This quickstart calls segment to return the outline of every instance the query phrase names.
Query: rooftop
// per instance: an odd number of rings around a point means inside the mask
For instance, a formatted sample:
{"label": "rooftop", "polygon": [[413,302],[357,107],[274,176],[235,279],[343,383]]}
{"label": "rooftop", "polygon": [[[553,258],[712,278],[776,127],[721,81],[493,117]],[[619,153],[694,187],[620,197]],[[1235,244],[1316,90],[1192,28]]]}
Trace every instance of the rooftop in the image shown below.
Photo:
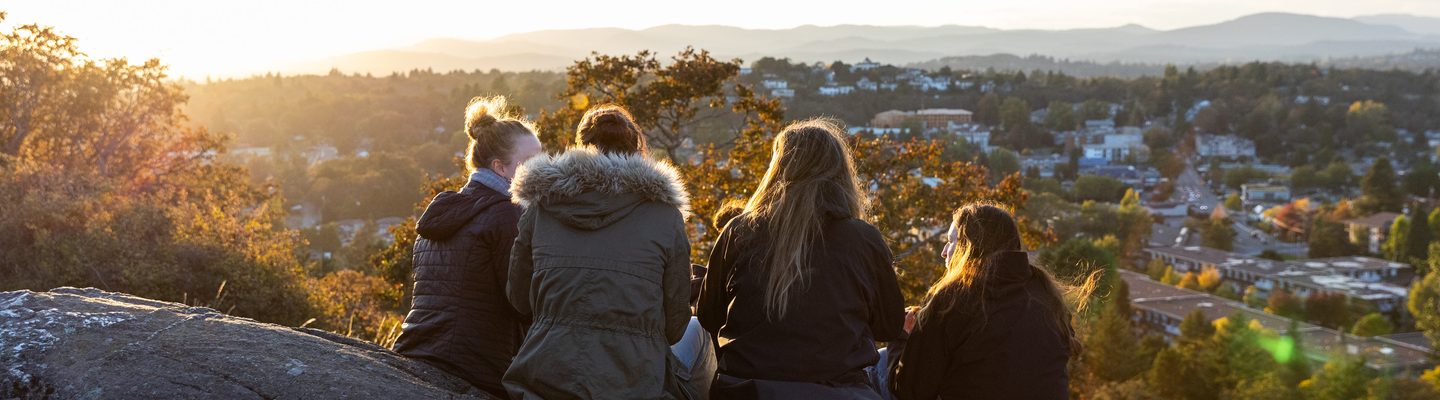
{"label": "rooftop", "polygon": [[[1211,321],[1240,314],[1258,322],[1263,327],[1278,334],[1290,330],[1290,320],[1285,318],[1247,307],[1242,303],[1199,292],[1167,285],[1157,282],[1142,274],[1131,271],[1121,270],[1120,275],[1130,287],[1130,297],[1134,308],[1160,313],[1176,320],[1181,320],[1195,310],[1199,310]],[[1420,332],[1404,333],[1371,338],[1362,338],[1299,321],[1296,325],[1302,336],[1301,340],[1311,358],[1322,359],[1337,352],[1364,355],[1368,366],[1379,369],[1404,369],[1433,364],[1429,356],[1432,350],[1428,342]]]}
{"label": "rooftop", "polygon": [[1358,218],[1344,221],[1346,224],[1362,226],[1370,228],[1385,229],[1401,214],[1390,212],[1381,212]]}

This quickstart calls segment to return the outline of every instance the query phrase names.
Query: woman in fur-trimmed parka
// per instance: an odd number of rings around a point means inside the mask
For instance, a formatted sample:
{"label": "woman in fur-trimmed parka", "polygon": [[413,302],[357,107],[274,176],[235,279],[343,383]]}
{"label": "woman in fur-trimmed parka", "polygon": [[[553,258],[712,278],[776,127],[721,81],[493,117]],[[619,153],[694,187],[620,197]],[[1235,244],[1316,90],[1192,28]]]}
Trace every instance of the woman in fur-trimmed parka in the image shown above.
{"label": "woman in fur-trimmed parka", "polygon": [[577,146],[557,156],[541,156],[524,164],[510,188],[516,201],[524,207],[511,260],[507,291],[510,301],[523,314],[533,316],[533,323],[518,354],[503,380],[511,398],[560,399],[581,398],[652,399],[677,397],[668,347],[682,337],[689,319],[689,244],[684,223],[689,200],[676,170],[667,163],[646,158],[643,135],[623,108],[603,107],[587,111],[577,130]]}

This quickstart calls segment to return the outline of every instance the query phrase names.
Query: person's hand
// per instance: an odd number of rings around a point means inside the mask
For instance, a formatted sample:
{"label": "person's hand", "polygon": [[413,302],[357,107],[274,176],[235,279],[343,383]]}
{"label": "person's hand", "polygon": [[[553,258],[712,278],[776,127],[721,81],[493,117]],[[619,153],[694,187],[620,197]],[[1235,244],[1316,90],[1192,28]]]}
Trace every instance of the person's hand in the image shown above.
{"label": "person's hand", "polygon": [[908,334],[912,332],[916,321],[916,315],[919,309],[919,306],[911,306],[906,308],[906,314],[903,327],[904,331]]}

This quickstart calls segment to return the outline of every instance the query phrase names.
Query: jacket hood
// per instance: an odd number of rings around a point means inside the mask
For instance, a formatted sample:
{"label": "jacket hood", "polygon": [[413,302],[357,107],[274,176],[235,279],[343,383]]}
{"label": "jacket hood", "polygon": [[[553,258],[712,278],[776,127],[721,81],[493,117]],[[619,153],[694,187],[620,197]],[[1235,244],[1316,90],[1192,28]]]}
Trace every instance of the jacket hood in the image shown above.
{"label": "jacket hood", "polygon": [[542,155],[527,161],[517,172],[510,189],[514,202],[526,208],[538,206],[569,225],[584,229],[598,229],[621,219],[637,206],[645,202],[657,202],[673,206],[688,216],[689,198],[678,172],[669,162],[648,159],[639,155],[604,154],[592,148],[573,148],[559,155]]}
{"label": "jacket hood", "polygon": [[445,240],[452,236],[487,208],[508,201],[505,196],[474,181],[470,181],[462,192],[446,191],[437,195],[427,207],[417,222],[416,229],[420,237],[431,240]]}

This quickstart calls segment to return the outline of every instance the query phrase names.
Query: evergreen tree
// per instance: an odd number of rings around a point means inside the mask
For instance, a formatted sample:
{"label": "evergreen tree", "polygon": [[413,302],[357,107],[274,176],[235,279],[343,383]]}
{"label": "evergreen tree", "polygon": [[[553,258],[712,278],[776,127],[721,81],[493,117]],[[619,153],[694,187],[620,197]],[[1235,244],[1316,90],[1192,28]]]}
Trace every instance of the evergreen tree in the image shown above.
{"label": "evergreen tree", "polygon": [[1427,259],[1428,247],[1433,241],[1433,233],[1428,222],[1428,213],[1421,205],[1417,204],[1411,208],[1408,231],[1405,237],[1405,251],[1402,258],[1402,262],[1417,264],[1423,263]]}
{"label": "evergreen tree", "polygon": [[1361,210],[1368,213],[1385,211],[1396,212],[1401,211],[1403,195],[1396,184],[1396,174],[1388,158],[1382,157],[1375,161],[1360,182],[1363,195],[1359,205]]}
{"label": "evergreen tree", "polygon": [[1131,314],[1128,285],[1122,279],[1115,279],[1114,287],[1107,306],[1093,326],[1084,346],[1087,369],[1099,379],[1108,382],[1120,382],[1128,380],[1144,372],[1147,366],[1143,361],[1138,341],[1131,323]]}

